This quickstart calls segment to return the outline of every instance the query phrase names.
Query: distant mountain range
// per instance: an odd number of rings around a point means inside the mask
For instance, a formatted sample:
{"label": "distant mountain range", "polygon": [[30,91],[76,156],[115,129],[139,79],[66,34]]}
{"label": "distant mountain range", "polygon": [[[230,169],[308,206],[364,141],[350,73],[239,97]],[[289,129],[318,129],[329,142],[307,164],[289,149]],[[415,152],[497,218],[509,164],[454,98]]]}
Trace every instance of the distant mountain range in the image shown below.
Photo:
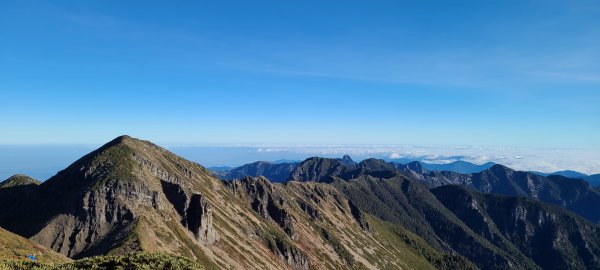
{"label": "distant mountain range", "polygon": [[[431,170],[419,162],[400,164],[377,159],[368,159],[357,163],[347,156],[338,159],[315,157],[299,162],[268,163],[260,161],[230,170],[220,176],[235,180],[220,180],[210,171],[149,142],[123,135],[81,158],[43,183],[20,174],[0,183],[0,227],[0,243],[11,242],[0,246],[0,268],[23,269],[23,265],[33,266],[22,255],[39,245],[38,254],[46,254],[45,261],[34,263],[40,269],[55,269],[57,262],[66,268],[87,269],[130,267],[185,269],[600,269],[599,193],[585,181],[558,176],[542,176],[531,173],[515,171],[497,164],[478,172],[466,173]],[[24,250],[16,255],[17,262],[1,261],[15,258],[11,250],[22,246]],[[452,166],[458,169],[475,170],[472,166],[458,163]]]}
{"label": "distant mountain range", "polygon": [[566,171],[559,171],[552,173],[546,173],[536,172],[532,171],[531,174],[532,173],[543,176],[549,176],[554,175],[563,176],[569,178],[578,179],[582,179],[586,181],[595,187],[600,187],[600,174],[588,175],[579,172],[568,170],[564,170]]}
{"label": "distant mountain range", "polygon": [[420,162],[423,167],[428,170],[433,171],[435,170],[440,171],[448,171],[460,173],[464,174],[475,173],[488,169],[496,163],[490,162],[479,165],[464,161],[455,161],[450,163],[444,164],[432,164],[424,162]]}
{"label": "distant mountain range", "polygon": [[[248,176],[265,176],[270,180],[276,182],[285,182],[289,180],[289,174],[303,161],[285,160],[278,160],[273,162],[262,161],[251,163],[238,167],[230,167],[226,166],[220,167],[210,167],[209,169],[219,177],[225,180],[239,179]],[[468,174],[477,173],[490,168],[497,164],[493,162],[488,162],[480,165],[464,161],[456,161],[449,163],[441,164],[429,163],[421,161],[411,161],[408,158],[406,163],[398,163],[397,160],[387,161],[398,166],[419,163],[422,168],[431,171],[438,171],[442,173],[451,172],[462,174]],[[531,173],[546,177],[552,175],[557,175],[575,179],[583,179],[595,187],[600,187],[600,174],[588,175],[579,172],[567,170],[550,173],[546,173],[530,171]],[[345,165],[350,166],[356,163],[347,155],[338,160],[342,161],[347,160]]]}

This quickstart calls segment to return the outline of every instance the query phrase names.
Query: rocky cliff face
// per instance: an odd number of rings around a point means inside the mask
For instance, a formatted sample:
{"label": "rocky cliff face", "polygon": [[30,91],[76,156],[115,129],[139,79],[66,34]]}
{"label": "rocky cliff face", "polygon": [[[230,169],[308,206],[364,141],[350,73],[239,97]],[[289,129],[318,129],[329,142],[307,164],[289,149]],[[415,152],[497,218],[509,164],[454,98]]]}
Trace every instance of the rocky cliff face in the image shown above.
{"label": "rocky cliff face", "polygon": [[163,180],[161,183],[163,192],[170,203],[179,215],[181,224],[194,234],[195,239],[206,245],[212,244],[218,240],[218,235],[213,226],[213,220],[212,207],[202,194],[186,191],[185,188],[178,184],[169,182]]}

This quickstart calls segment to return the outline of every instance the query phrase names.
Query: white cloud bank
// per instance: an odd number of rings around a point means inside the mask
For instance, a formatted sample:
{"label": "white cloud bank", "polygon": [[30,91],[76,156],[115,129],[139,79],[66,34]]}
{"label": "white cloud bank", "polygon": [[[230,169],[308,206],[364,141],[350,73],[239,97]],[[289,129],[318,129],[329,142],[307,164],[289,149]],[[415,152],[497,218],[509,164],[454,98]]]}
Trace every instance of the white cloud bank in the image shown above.
{"label": "white cloud bank", "polygon": [[328,146],[306,146],[287,147],[285,152],[289,152],[309,156],[340,156],[347,154],[358,160],[372,157],[376,158],[399,159],[413,159],[431,163],[448,163],[459,160],[480,164],[491,162],[499,163],[517,170],[548,172],[553,172],[563,170],[573,170],[588,174],[595,174],[600,173],[600,149],[577,149],[555,148],[528,148],[506,147],[482,147],[460,146],[413,146],[409,145],[397,146],[373,145],[332,145]]}
{"label": "white cloud bank", "polygon": [[537,148],[503,147],[451,146],[382,145],[264,145],[200,146],[180,146],[166,146],[171,150],[205,166],[238,166],[243,164],[261,160],[272,161],[284,159],[289,160],[302,160],[311,156],[334,157],[341,157],[347,154],[357,161],[368,158],[396,159],[401,162],[408,160],[418,160],[430,163],[448,163],[459,160],[480,164],[491,162],[499,163],[517,170],[529,171],[552,172],[563,170],[573,170],[588,174],[600,174],[600,149]]}

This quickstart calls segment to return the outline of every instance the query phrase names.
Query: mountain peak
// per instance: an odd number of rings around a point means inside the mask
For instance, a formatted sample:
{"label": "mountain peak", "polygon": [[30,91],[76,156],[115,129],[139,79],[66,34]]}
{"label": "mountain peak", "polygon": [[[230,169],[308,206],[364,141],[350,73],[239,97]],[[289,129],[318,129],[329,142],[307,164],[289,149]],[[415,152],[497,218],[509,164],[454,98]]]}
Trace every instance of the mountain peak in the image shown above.
{"label": "mountain peak", "polygon": [[17,174],[10,177],[4,181],[0,183],[0,188],[7,188],[19,186],[35,185],[39,185],[40,183],[41,182],[37,180],[26,175],[21,174]]}
{"label": "mountain peak", "polygon": [[483,171],[488,171],[501,172],[499,171],[509,172],[514,171],[514,170],[510,168],[500,164],[496,164],[491,167],[488,169]]}
{"label": "mountain peak", "polygon": [[411,170],[420,173],[424,173],[425,171],[420,161],[414,161],[409,163],[408,162],[407,167]]}
{"label": "mountain peak", "polygon": [[[211,208],[215,199],[211,189],[221,183],[198,164],[185,160],[154,144],[127,136],[120,136],[81,158],[42,184],[30,201],[21,203],[19,211],[10,212],[10,216],[0,223],[7,229],[17,232],[70,257],[76,257],[102,254],[114,248],[102,244],[106,242],[121,243],[134,251],[141,248],[138,244],[145,241],[133,230],[149,222],[175,233],[181,230],[189,231],[191,239],[203,245],[209,245],[215,242],[217,237],[212,224]],[[161,216],[173,216],[178,222],[174,224],[162,222]],[[72,234],[62,234],[62,230],[72,230]],[[75,223],[87,229],[76,230]],[[135,243],[125,244],[129,239]],[[43,227],[37,224],[50,224]],[[40,205],[46,206],[42,211]],[[113,231],[121,231],[112,235]]]}
{"label": "mountain peak", "polygon": [[359,163],[359,167],[370,170],[371,171],[394,171],[395,169],[394,165],[385,161],[381,159],[370,158],[364,160]]}
{"label": "mountain peak", "polygon": [[99,148],[101,149],[122,144],[132,146],[138,143],[147,142],[136,138],[134,138],[128,135],[121,135],[110,141],[101,147]]}
{"label": "mountain peak", "polygon": [[356,164],[354,160],[348,155],[344,155],[340,160],[342,163],[343,164],[347,166],[352,166]]}
{"label": "mountain peak", "polygon": [[120,141],[129,140],[133,140],[134,138],[128,135],[123,135],[119,136],[113,140],[122,140]]}

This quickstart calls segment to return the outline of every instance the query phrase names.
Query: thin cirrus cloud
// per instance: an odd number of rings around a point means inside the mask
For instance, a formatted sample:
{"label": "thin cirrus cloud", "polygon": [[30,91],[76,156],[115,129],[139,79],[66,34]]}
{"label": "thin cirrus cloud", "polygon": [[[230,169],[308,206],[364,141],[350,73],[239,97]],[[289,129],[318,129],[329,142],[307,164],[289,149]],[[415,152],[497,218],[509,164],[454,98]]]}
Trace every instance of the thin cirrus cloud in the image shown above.
{"label": "thin cirrus cloud", "polygon": [[390,83],[417,84],[447,86],[475,87],[481,89],[504,89],[508,86],[526,88],[557,82],[574,83],[600,83],[600,67],[595,59],[600,58],[600,52],[591,50],[584,53],[574,49],[570,52],[547,55],[540,55],[512,51],[500,48],[483,49],[478,51],[467,51],[469,48],[434,52],[416,52],[408,54],[400,54],[369,49],[357,49],[353,50],[334,47],[315,47],[311,45],[289,49],[289,46],[281,45],[286,49],[278,54],[266,56],[257,48],[253,54],[227,59],[222,63],[225,67],[253,72],[294,76],[319,77]]}

